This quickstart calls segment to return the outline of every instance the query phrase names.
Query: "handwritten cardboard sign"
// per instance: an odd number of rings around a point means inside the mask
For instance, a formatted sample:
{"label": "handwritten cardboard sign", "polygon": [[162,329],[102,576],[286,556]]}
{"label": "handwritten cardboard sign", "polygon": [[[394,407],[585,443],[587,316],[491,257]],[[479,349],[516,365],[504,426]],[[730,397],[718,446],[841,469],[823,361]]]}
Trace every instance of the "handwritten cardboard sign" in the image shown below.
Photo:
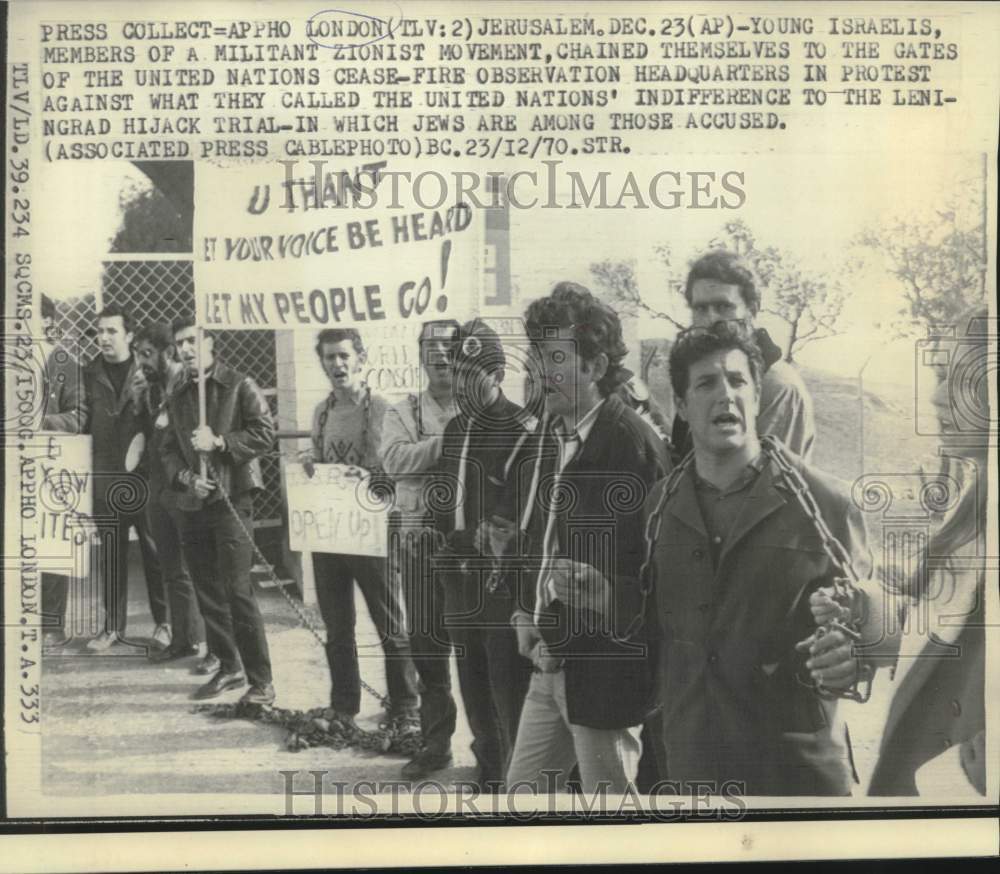
{"label": "handwritten cardboard sign", "polygon": [[330,464],[316,464],[312,478],[308,476],[302,464],[288,463],[284,469],[289,515],[289,532],[290,548],[295,551],[335,553],[385,557],[387,517],[392,501],[370,490],[370,480],[366,473],[346,465]]}
{"label": "handwritten cardboard sign", "polygon": [[41,438],[47,446],[45,453],[37,456],[35,466],[38,485],[37,514],[35,518],[39,566],[46,571],[81,577],[86,575],[92,527],[90,519],[92,512],[91,437],[84,435],[72,435],[57,433],[44,433]]}

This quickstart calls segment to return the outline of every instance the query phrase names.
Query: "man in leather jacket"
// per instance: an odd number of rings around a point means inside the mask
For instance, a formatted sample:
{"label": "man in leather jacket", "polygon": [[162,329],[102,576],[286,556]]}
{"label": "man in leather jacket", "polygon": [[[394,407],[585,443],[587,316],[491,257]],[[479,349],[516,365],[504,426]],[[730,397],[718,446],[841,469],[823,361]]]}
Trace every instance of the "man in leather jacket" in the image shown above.
{"label": "man in leather jacket", "polygon": [[[178,319],[172,327],[178,355],[188,371],[188,379],[169,400],[170,427],[163,441],[163,461],[167,482],[182,493],[178,506],[185,512],[182,542],[205,622],[209,649],[222,663],[218,673],[194,693],[195,699],[214,698],[226,690],[252,684],[242,699],[250,703],[270,704],[275,698],[267,639],[250,577],[253,560],[253,496],[263,485],[259,457],[272,447],[276,430],[266,401],[255,381],[214,359],[214,339],[207,334],[202,342],[200,367],[206,393],[206,425],[199,425],[197,330],[192,319]],[[207,458],[207,477],[200,474],[201,457]]]}

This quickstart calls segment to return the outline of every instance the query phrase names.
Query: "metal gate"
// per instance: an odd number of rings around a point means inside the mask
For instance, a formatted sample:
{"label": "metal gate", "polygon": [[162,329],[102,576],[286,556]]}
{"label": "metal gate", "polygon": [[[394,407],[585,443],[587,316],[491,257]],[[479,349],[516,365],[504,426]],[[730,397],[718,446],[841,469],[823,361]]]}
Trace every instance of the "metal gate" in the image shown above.
{"label": "metal gate", "polygon": [[[195,312],[193,265],[189,260],[108,260],[103,264],[101,304],[117,303],[130,309],[138,327],[153,321],[170,321],[181,316],[193,316]],[[269,331],[215,331],[217,355],[237,370],[251,376],[258,384],[267,398],[273,415],[277,417],[277,365],[274,333]],[[86,363],[98,353],[95,345],[97,301],[95,294],[55,302],[57,324],[63,335],[62,346]],[[283,527],[283,506],[278,454],[276,447],[274,452],[261,459],[264,487],[255,499],[255,529]]]}

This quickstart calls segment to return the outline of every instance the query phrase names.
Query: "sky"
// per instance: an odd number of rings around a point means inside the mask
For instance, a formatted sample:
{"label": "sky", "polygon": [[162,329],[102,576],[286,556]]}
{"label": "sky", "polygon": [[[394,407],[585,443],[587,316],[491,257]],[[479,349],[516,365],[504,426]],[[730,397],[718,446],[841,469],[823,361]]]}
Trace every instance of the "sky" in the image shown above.
{"label": "sky", "polygon": [[119,197],[124,190],[152,189],[152,182],[129,162],[57,162],[47,165],[44,173],[37,174],[34,210],[37,228],[44,228],[50,244],[39,249],[48,253],[46,257],[37,259],[36,286],[52,298],[58,300],[85,295],[100,289],[102,265],[121,223]]}
{"label": "sky", "polygon": [[[589,264],[605,259],[636,261],[639,287],[650,302],[686,323],[688,315],[682,299],[665,291],[668,274],[653,247],[667,241],[673,250],[676,277],[683,274],[684,266],[703,251],[725,222],[741,217],[754,231],[760,244],[777,246],[796,255],[806,266],[821,271],[831,271],[848,250],[850,241],[865,224],[887,222],[892,216],[929,217],[949,192],[966,189],[970,199],[982,196],[982,156],[937,155],[920,150],[902,148],[890,157],[882,153],[799,154],[777,153],[630,158],[628,166],[643,191],[654,174],[665,171],[743,172],[746,201],[740,209],[624,209],[511,209],[512,275],[522,303],[547,292],[555,282],[566,278],[593,285]],[[123,190],[151,186],[147,178],[127,162],[95,162],[86,164],[54,163],[38,176],[36,215],[52,240],[51,255],[37,263],[38,288],[57,299],[89,293],[100,286],[101,262],[120,223],[119,198]],[[912,379],[913,342],[892,344],[873,326],[892,318],[900,302],[899,282],[882,268],[877,255],[869,252],[869,264],[856,275],[856,289],[841,319],[845,335],[806,345],[796,359],[804,365],[854,377],[861,370],[893,383]],[[629,328],[635,337],[671,336],[673,330],[662,321],[646,318]],[[783,322],[764,313],[760,320],[783,345],[788,332]],[[573,164],[585,179],[609,167],[608,161]],[[616,193],[624,179],[624,171],[611,173],[607,190]]]}
{"label": "sky", "polygon": [[[545,293],[559,279],[571,279],[593,286],[589,264],[606,259],[635,259],[639,286],[646,300],[686,323],[689,315],[682,299],[665,291],[668,273],[654,252],[654,245],[668,241],[674,253],[675,275],[682,276],[686,264],[703,251],[726,222],[741,217],[755,232],[758,242],[792,252],[807,266],[825,272],[836,266],[849,248],[850,241],[864,225],[902,216],[915,219],[930,216],[950,191],[967,189],[969,198],[982,197],[982,156],[940,156],[914,151],[888,157],[863,153],[826,155],[804,154],[708,155],[694,163],[689,155],[672,162],[669,156],[630,163],[636,179],[648,179],[661,170],[743,171],[746,202],[740,210],[512,210],[512,271],[524,302]],[[891,343],[874,326],[893,317],[901,301],[901,286],[874,254],[855,278],[855,290],[842,316],[845,335],[807,345],[798,357],[801,364],[852,377],[862,370],[887,381],[900,383],[913,380],[913,341]],[[637,324],[639,337],[672,336],[673,330],[661,320],[645,318]],[[763,314],[760,320],[782,344],[788,329],[780,319]]]}

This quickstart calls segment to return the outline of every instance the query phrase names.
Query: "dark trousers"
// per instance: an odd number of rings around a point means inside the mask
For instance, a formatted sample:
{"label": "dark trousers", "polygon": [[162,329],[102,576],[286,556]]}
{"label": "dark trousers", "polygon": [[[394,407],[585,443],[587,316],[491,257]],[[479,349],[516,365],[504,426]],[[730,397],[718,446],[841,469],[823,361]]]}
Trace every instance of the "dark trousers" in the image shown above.
{"label": "dark trousers", "polygon": [[398,575],[402,585],[412,657],[420,683],[420,719],[424,748],[432,754],[447,755],[451,753],[451,739],[456,729],[457,707],[452,693],[450,667],[452,643],[444,626],[445,594],[441,581],[434,578],[431,559],[434,538],[425,528],[400,526],[395,529],[401,542],[394,547],[394,537],[390,534],[390,547],[393,565],[389,573]]}
{"label": "dark trousers", "polygon": [[209,650],[219,658],[224,672],[239,670],[241,661],[251,684],[258,686],[272,682],[269,652],[263,621],[250,578],[253,559],[252,544],[244,530],[253,533],[252,496],[247,494],[233,499],[239,518],[220,500],[209,504],[197,511],[185,511],[181,535],[184,553],[194,584],[205,627]]}
{"label": "dark trousers", "polygon": [[69,586],[69,578],[65,575],[42,572],[41,576],[42,588],[42,620],[43,632],[64,632]]}
{"label": "dark trousers", "polygon": [[147,508],[148,520],[159,558],[166,592],[169,603],[172,629],[172,645],[178,648],[197,645],[205,641],[205,627],[198,604],[194,584],[184,557],[181,540],[181,527],[184,523],[183,514],[180,510],[162,505],[159,495],[151,495]]}
{"label": "dark trousers", "polygon": [[[134,527],[137,532],[150,608],[154,623],[158,625],[169,622],[169,613],[159,560],[146,513],[145,507],[134,515],[119,515],[117,524],[100,530],[99,564],[102,581],[103,604],[106,612],[105,630],[117,633],[119,637],[124,637],[127,623],[128,601],[129,529]],[[96,510],[98,515],[107,515],[113,511],[104,508]]]}
{"label": "dark trousers", "polygon": [[518,653],[516,634],[508,622],[514,603],[484,595],[481,574],[477,571],[465,573],[451,571],[444,575],[447,609],[444,619],[445,627],[455,646],[460,688],[467,718],[473,737],[472,749],[479,765],[481,780],[503,783],[516,738],[522,708],[530,681],[531,665]]}
{"label": "dark trousers", "polygon": [[360,588],[379,637],[385,660],[385,673],[392,713],[415,711],[418,704],[417,680],[405,626],[398,580],[388,577],[385,558],[342,554],[315,553],[313,557],[317,599],[327,632],[326,652],[331,679],[331,707],[346,714],[355,715],[360,711],[361,682],[356,641],[355,581]]}

